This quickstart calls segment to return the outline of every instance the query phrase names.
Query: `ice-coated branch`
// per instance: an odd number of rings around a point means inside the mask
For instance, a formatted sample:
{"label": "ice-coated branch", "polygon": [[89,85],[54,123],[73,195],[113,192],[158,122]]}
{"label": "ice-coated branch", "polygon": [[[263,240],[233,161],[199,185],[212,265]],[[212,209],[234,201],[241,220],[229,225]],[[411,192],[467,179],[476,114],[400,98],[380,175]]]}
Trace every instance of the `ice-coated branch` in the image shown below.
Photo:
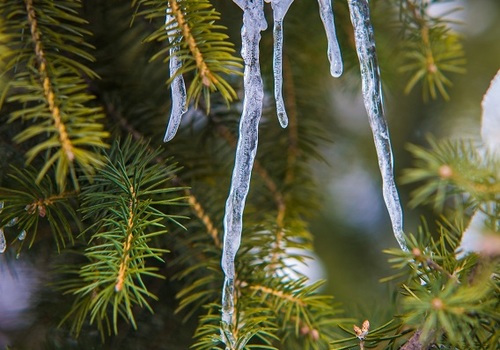
{"label": "ice-coated branch", "polygon": [[325,28],[326,33],[328,42],[328,58],[330,62],[330,72],[333,77],[341,77],[343,70],[343,65],[342,60],[341,53],[338,42],[335,27],[334,18],[332,6],[332,0],[318,0],[319,5],[320,9],[320,16]]}
{"label": "ice-coated branch", "polygon": [[273,31],[274,42],[273,59],[274,87],[274,91],[276,103],[276,108],[279,122],[284,129],[288,124],[288,118],[286,112],[282,94],[283,76],[282,78],[283,42],[283,20],[293,0],[266,0],[271,1],[271,5],[273,10],[273,18],[274,22]]}
{"label": "ice-coated branch", "polygon": [[405,240],[403,230],[403,213],[397,189],[394,178],[393,165],[393,157],[388,127],[383,108],[383,102],[382,89],[379,69],[375,47],[373,28],[371,24],[369,9],[369,5],[367,0],[348,0],[351,19],[354,29],[355,40],[357,53],[359,59],[362,81],[362,90],[364,102],[373,136],[383,183],[383,196],[391,221],[394,234],[398,243],[403,250],[408,250]]}
{"label": "ice-coated branch", "polygon": [[222,322],[228,325],[233,325],[232,321],[234,309],[234,289],[235,269],[234,264],[235,256],[240,246],[245,202],[249,189],[251,174],[258,144],[258,126],[262,114],[263,98],[264,94],[259,59],[259,45],[261,37],[260,32],[268,28],[264,17],[263,0],[234,0],[243,10],[243,26],[241,31],[242,43],[241,54],[245,64],[244,75],[244,99],[242,115],[240,121],[238,141],[230,191],[226,203],[224,222],[224,239],[221,265],[225,275],[222,300]]}
{"label": "ice-coated branch", "polygon": [[[179,39],[177,39],[176,45],[172,45],[169,51],[170,60],[169,64],[170,76],[173,79],[171,84],[172,104],[171,114],[164,138],[164,142],[167,142],[173,139],[180,125],[182,116],[187,110],[187,96],[185,84],[182,74],[178,74],[178,70],[182,68],[182,62],[175,53],[180,50],[180,31],[177,29]],[[169,8],[167,8],[165,23],[165,30],[170,31],[176,27],[175,17],[169,14]]]}

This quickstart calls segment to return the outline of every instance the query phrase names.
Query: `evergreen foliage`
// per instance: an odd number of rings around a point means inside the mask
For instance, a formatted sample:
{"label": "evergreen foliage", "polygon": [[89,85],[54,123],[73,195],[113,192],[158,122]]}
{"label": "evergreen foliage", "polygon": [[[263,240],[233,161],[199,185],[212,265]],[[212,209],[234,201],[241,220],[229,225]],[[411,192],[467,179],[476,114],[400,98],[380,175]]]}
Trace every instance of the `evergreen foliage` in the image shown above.
{"label": "evergreen foliage", "polygon": [[[282,130],[277,123],[273,106],[265,105],[258,152],[246,207],[242,245],[236,259],[236,297],[234,328],[220,327],[222,218],[238,134],[241,62],[214,6],[231,6],[208,0],[139,0],[131,1],[68,0],[8,0],[0,3],[0,155],[0,228],[6,248],[0,263],[43,253],[50,257],[48,285],[36,306],[52,318],[37,346],[52,349],[89,348],[128,349],[138,348],[223,349],[223,343],[232,345],[231,350],[256,349],[497,349],[500,339],[500,304],[499,252],[459,255],[460,240],[473,210],[483,210],[488,217],[488,227],[497,235],[500,216],[498,197],[498,160],[479,151],[472,142],[428,139],[429,147],[407,146],[416,163],[404,173],[402,182],[416,186],[410,203],[412,207],[428,205],[441,217],[435,225],[422,220],[418,233],[407,233],[408,253],[395,248],[386,250],[395,273],[383,280],[396,290],[387,315],[361,322],[322,291],[322,281],[311,283],[293,266],[307,262],[308,252],[313,250],[313,237],[308,224],[320,205],[321,191],[311,171],[312,160],[322,160],[321,147],[328,140],[322,119],[327,102],[314,95],[318,91],[303,83],[327,72],[315,66],[309,71],[293,65],[310,60],[303,50],[314,38],[307,35],[313,26],[307,20],[291,18],[290,40],[284,55],[284,97],[289,119],[288,129]],[[427,16],[427,1],[395,0],[385,5],[398,20],[401,72],[407,74],[407,93],[421,82],[423,99],[447,98],[453,73],[463,73],[464,55],[460,37],[450,29],[446,20]],[[172,46],[181,47],[173,53],[185,63],[179,72],[187,78],[190,108],[176,138],[167,144],[161,144],[170,103],[167,85],[172,82],[167,67]],[[336,20],[346,48],[347,68],[355,62],[345,5],[339,2]],[[30,347],[28,339],[17,339],[12,349]],[[263,37],[263,55],[271,47],[269,38]],[[264,62],[263,72],[271,73],[270,64]],[[165,24],[166,13],[175,19]],[[311,6],[298,0],[294,6]]]}

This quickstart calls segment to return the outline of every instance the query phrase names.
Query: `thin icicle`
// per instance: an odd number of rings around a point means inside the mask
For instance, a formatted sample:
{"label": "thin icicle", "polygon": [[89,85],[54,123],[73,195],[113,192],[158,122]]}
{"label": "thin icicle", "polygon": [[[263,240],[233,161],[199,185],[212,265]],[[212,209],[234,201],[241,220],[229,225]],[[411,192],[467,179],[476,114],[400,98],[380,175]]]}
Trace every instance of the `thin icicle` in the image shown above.
{"label": "thin icicle", "polygon": [[274,92],[275,96],[277,113],[280,124],[283,128],[286,128],[288,124],[288,120],[283,99],[282,90],[283,81],[282,74],[283,38],[283,20],[293,0],[271,0],[271,5],[273,9],[273,13],[274,25],[273,29],[274,45],[273,62],[274,84]]}
{"label": "thin icicle", "polygon": [[230,191],[227,199],[224,220],[224,239],[221,265],[225,275],[222,302],[222,322],[229,326],[233,324],[232,320],[234,309],[234,282],[235,274],[234,259],[241,242],[242,220],[246,197],[249,189],[251,174],[258,143],[258,127],[262,112],[263,98],[264,94],[259,61],[259,44],[261,37],[260,32],[266,29],[267,25],[264,17],[263,0],[234,0],[243,9],[242,46],[241,54],[245,64],[244,77],[244,104],[239,129],[239,135]]}
{"label": "thin icicle", "polygon": [[335,27],[334,17],[333,13],[332,4],[332,0],[318,0],[319,5],[320,9],[320,16],[325,28],[326,33],[328,42],[328,58],[330,62],[330,72],[333,77],[341,77],[343,70],[343,66],[340,48],[338,42]]}
{"label": "thin icicle", "polygon": [[[171,114],[164,138],[164,142],[167,142],[173,139],[180,125],[182,116],[187,110],[187,95],[184,80],[182,74],[177,74],[178,70],[182,68],[182,61],[178,58],[176,54],[180,49],[178,41],[181,39],[177,40],[177,44],[172,46],[169,51],[170,59],[169,65],[170,73],[170,77],[174,77],[171,84],[172,104]],[[167,8],[165,23],[167,32],[173,30],[177,24],[174,17],[168,13],[169,9]],[[180,36],[180,32],[178,29],[175,34]]]}
{"label": "thin icicle", "polygon": [[377,153],[379,166],[381,172],[383,183],[383,194],[385,202],[392,224],[393,232],[398,243],[403,250],[408,250],[405,240],[403,230],[403,214],[401,205],[394,178],[393,167],[393,157],[388,127],[383,108],[383,101],[379,68],[377,60],[373,30],[370,19],[368,0],[348,0],[351,19],[354,29],[356,47],[359,60],[362,80],[362,90],[365,107],[367,111]]}

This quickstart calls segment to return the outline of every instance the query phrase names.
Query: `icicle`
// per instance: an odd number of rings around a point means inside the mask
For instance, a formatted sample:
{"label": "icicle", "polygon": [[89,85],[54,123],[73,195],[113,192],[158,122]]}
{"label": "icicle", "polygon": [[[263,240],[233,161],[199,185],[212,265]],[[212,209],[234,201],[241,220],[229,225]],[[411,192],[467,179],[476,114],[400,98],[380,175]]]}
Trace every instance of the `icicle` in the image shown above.
{"label": "icicle", "polygon": [[234,309],[234,282],[235,274],[234,259],[241,242],[242,222],[243,211],[250,184],[250,178],[258,143],[258,127],[262,112],[263,98],[264,94],[259,61],[259,52],[260,32],[266,29],[267,25],[264,17],[263,0],[233,0],[243,9],[242,46],[241,54],[245,64],[244,77],[244,104],[239,129],[239,135],[230,191],[227,199],[224,220],[224,240],[221,266],[225,274],[222,302],[222,322],[231,327]]}
{"label": "icicle", "polygon": [[328,43],[328,58],[330,62],[330,72],[333,77],[341,77],[343,70],[343,66],[341,54],[336,34],[333,11],[332,8],[331,0],[318,0],[319,5],[320,9],[320,16],[324,25],[327,37]]}
{"label": "icicle", "polygon": [[288,118],[286,112],[282,94],[282,86],[283,82],[282,73],[283,38],[283,20],[293,0],[266,0],[267,2],[271,1],[271,5],[273,9],[273,13],[274,25],[273,29],[274,45],[273,62],[274,84],[274,92],[275,96],[277,113],[280,124],[283,128],[286,128],[288,124]]}
{"label": "icicle", "polygon": [[5,252],[5,251],[7,247],[6,239],[4,233],[3,228],[0,228],[0,254]]}
{"label": "icicle", "polygon": [[[164,138],[164,142],[167,142],[173,139],[180,125],[182,116],[187,110],[186,103],[187,105],[187,95],[184,80],[182,74],[177,73],[180,68],[182,68],[182,61],[177,57],[176,52],[181,50],[177,39],[177,44],[172,46],[169,51],[170,59],[169,65],[170,73],[170,77],[174,77],[171,84],[172,100],[172,108],[169,121]],[[169,9],[167,8],[166,19],[165,17],[166,32],[170,31],[176,27],[176,22],[174,17],[168,13]],[[177,32],[180,36],[180,32],[178,29]]]}
{"label": "icicle", "polygon": [[362,90],[365,107],[367,111],[377,153],[379,166],[381,172],[383,183],[383,194],[385,202],[392,224],[393,231],[396,239],[402,249],[407,250],[403,232],[403,215],[401,205],[394,178],[393,169],[393,158],[388,127],[383,108],[383,101],[379,68],[376,54],[373,30],[370,19],[368,0],[348,0],[351,19],[354,29],[356,47],[359,60],[362,80]]}

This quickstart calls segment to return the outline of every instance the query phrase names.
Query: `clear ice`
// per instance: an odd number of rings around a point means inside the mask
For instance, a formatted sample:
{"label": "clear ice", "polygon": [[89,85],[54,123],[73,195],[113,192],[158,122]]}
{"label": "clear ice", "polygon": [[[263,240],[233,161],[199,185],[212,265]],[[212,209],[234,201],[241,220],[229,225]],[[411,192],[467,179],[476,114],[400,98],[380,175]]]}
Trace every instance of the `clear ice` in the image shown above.
{"label": "clear ice", "polygon": [[4,233],[3,228],[0,228],[0,253],[4,253],[7,247],[7,245]]}
{"label": "clear ice", "polygon": [[[164,142],[167,142],[173,139],[180,125],[182,116],[187,110],[187,96],[185,84],[182,74],[177,73],[182,66],[182,62],[175,53],[180,50],[179,38],[176,45],[172,45],[169,52],[170,58],[169,64],[170,76],[173,80],[171,84],[172,104],[171,114],[164,138]],[[168,13],[169,9],[167,7],[167,11],[165,21],[165,29],[169,31],[173,30],[176,26],[175,18]]]}
{"label": "clear ice", "polygon": [[17,239],[20,241],[24,240],[26,238],[26,234],[27,236],[26,230],[22,230],[18,236]]}
{"label": "clear ice", "polygon": [[403,250],[408,250],[405,240],[403,230],[403,214],[401,205],[394,178],[393,165],[393,157],[388,127],[383,108],[383,99],[379,68],[376,54],[373,28],[370,20],[369,5],[367,0],[348,0],[349,9],[354,31],[357,54],[359,59],[362,81],[362,92],[365,106],[369,119],[369,123],[372,130],[378,161],[383,183],[383,196],[391,221],[394,234],[398,243]]}
{"label": "clear ice", "polygon": [[258,143],[258,126],[262,114],[263,98],[264,94],[259,61],[259,44],[261,37],[260,32],[266,29],[267,25],[264,15],[263,0],[234,0],[243,10],[243,24],[241,32],[242,42],[241,54],[245,64],[244,75],[244,95],[243,110],[239,127],[239,136],[230,190],[226,203],[224,222],[224,239],[221,265],[225,275],[222,300],[222,321],[228,325],[232,325],[234,305],[234,283],[235,273],[234,260],[241,241],[242,221],[245,202],[249,189],[251,174]]}
{"label": "clear ice", "polygon": [[274,45],[273,62],[274,84],[274,92],[275,96],[277,113],[280,124],[283,128],[287,127],[288,119],[285,108],[282,92],[283,79],[282,74],[283,38],[283,20],[293,0],[270,0],[273,11],[273,15],[274,25],[273,29]]}
{"label": "clear ice", "polygon": [[331,1],[333,0],[318,0],[320,11],[320,16],[322,21],[325,28],[326,33],[328,42],[328,58],[330,62],[330,72],[333,77],[341,77],[343,70],[343,66],[340,48],[338,42],[336,33],[335,26],[333,11]]}

